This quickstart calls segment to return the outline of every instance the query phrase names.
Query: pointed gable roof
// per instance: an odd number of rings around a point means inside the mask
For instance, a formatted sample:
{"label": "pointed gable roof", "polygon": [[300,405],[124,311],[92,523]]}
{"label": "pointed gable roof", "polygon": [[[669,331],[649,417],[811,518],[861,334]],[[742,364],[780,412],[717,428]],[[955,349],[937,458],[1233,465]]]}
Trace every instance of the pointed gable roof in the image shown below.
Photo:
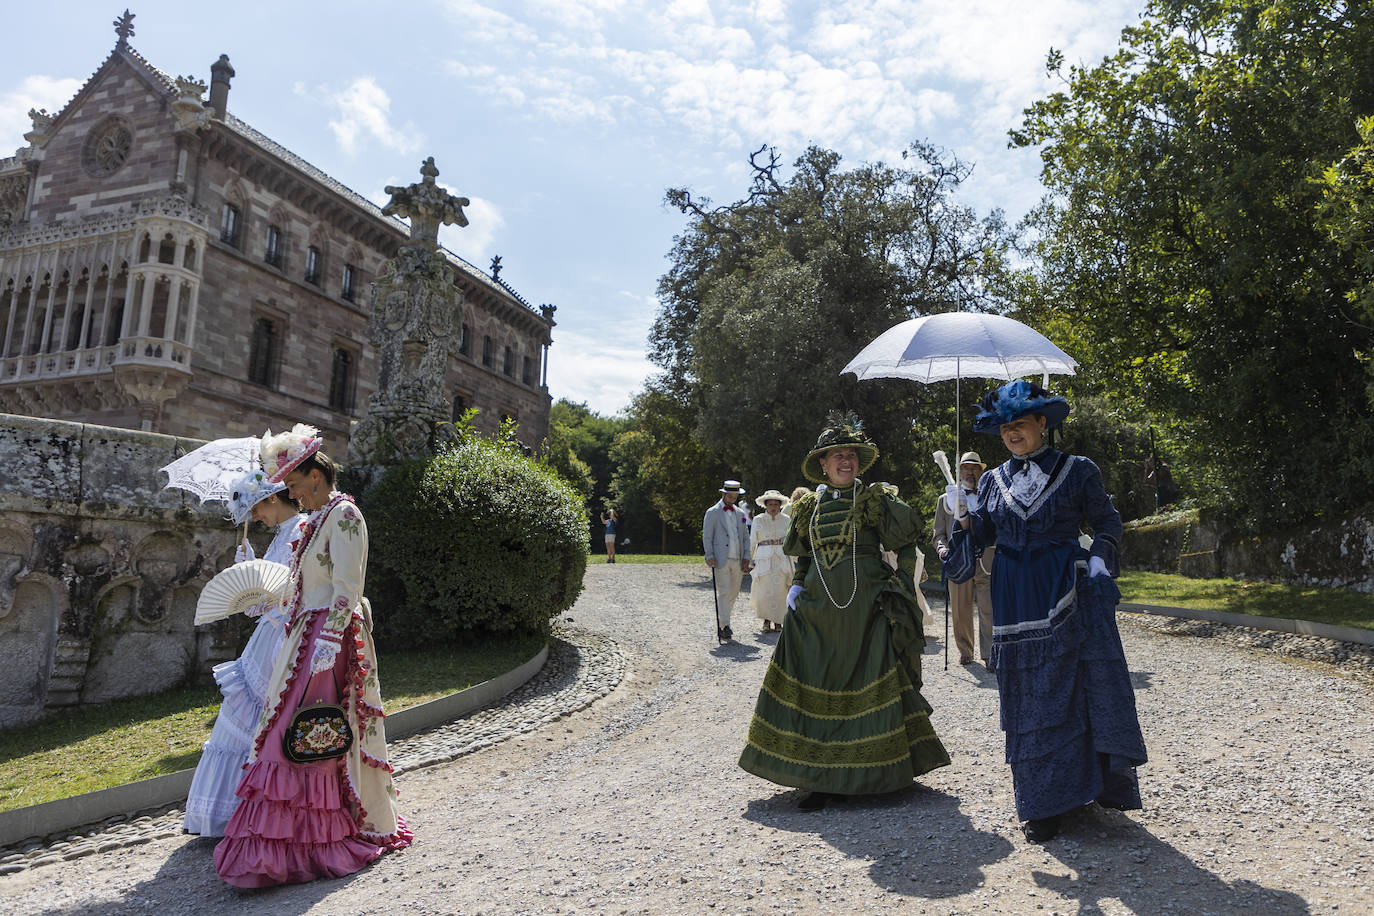
{"label": "pointed gable roof", "polygon": [[103,78],[121,61],[125,63],[155,92],[169,98],[175,97],[177,92],[174,78],[151,63],[122,39],[77,92],[54,117],[53,130],[59,128],[67,119],[95,90]]}

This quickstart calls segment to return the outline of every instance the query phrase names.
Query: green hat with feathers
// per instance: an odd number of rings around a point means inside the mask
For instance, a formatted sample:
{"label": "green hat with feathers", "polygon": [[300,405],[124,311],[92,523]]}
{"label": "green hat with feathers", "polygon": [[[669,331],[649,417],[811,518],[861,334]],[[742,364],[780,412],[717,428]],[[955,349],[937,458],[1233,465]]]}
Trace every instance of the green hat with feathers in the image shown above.
{"label": "green hat with feathers", "polygon": [[860,476],[873,466],[879,455],[878,449],[868,437],[859,418],[853,413],[832,412],[827,419],[827,424],[818,437],[815,448],[805,456],[802,467],[803,475],[812,483],[828,483],[819,459],[827,452],[838,447],[853,448],[859,456],[859,466],[856,476]]}

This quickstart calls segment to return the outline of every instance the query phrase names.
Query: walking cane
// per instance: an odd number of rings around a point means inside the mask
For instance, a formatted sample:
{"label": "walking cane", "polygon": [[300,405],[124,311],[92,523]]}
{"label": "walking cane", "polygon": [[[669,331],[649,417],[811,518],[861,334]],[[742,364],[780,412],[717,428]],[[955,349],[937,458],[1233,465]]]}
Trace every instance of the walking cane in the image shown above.
{"label": "walking cane", "polygon": [[949,650],[949,583],[945,573],[943,561],[942,562],[942,581],[944,586],[945,596],[945,625],[944,648],[944,670],[948,672]]}
{"label": "walking cane", "polygon": [[719,612],[718,596],[716,586],[716,567],[711,567],[712,575],[713,603],[715,607],[715,617],[717,625],[717,639],[719,645],[721,632]]}

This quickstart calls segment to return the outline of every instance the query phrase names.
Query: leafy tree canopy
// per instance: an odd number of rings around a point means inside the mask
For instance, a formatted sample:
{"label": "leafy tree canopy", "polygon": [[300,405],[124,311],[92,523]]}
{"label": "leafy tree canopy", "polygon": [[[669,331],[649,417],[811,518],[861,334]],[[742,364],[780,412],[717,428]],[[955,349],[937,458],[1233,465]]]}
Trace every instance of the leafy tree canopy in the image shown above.
{"label": "leafy tree canopy", "polygon": [[766,146],[751,156],[752,180],[745,197],[720,207],[684,188],[669,190],[666,201],[690,218],[669,255],[671,266],[658,285],[662,307],[653,329],[650,356],[666,373],[646,396],[668,400],[702,452],[695,460],[714,461],[757,493],[768,486],[786,490],[802,482],[800,466],[830,410],[844,408],[857,411],[884,454],[874,476],[909,485],[921,480],[933,494],[937,476],[925,441],[918,445],[912,429],[924,436],[952,419],[954,389],[893,380],[861,383],[839,374],[843,366],[879,333],[910,317],[960,308],[998,308],[1001,303],[988,291],[991,279],[1001,271],[1010,236],[998,211],[981,218],[954,200],[971,167],[927,144],[914,144],[896,166],[878,162],[845,169],[837,153],[814,147],[803,152],[785,177],[776,151]]}
{"label": "leafy tree canopy", "polygon": [[1160,417],[1207,502],[1227,504],[1252,523],[1287,524],[1329,508],[1333,493],[1360,492],[1374,470],[1366,383],[1372,328],[1353,305],[1368,286],[1369,266],[1320,219],[1324,173],[1359,143],[1357,120],[1374,112],[1374,5],[1319,0],[1149,0],[1139,26],[1124,29],[1119,50],[1095,66],[1064,68],[1062,56],[1052,51],[1048,66],[1064,78],[1066,88],[1031,106],[1011,142],[1040,148],[1048,198],[1027,222],[1036,237],[1032,269],[1014,290],[1032,324],[1061,327],[1086,371],[1078,383]]}

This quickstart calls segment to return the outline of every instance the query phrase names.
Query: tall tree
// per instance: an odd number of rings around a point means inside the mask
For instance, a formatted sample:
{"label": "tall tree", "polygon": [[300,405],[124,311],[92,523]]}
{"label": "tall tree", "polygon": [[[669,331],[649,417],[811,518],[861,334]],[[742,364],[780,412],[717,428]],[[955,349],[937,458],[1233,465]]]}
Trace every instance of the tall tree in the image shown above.
{"label": "tall tree", "polygon": [[695,416],[694,440],[753,488],[800,484],[800,462],[830,410],[849,407],[860,415],[885,454],[876,476],[904,483],[936,476],[927,456],[918,462],[912,431],[946,423],[952,393],[907,382],[862,382],[838,373],[874,337],[905,318],[960,308],[993,308],[1001,305],[988,291],[988,280],[1000,271],[1010,239],[999,212],[981,218],[954,199],[971,168],[928,144],[915,144],[896,166],[876,162],[845,170],[837,153],[812,147],[784,174],[777,152],[766,146],[751,156],[752,179],[745,198],[721,207],[682,188],[668,191],[667,201],[690,218],[670,254],[671,267],[658,286],[662,308],[653,330],[651,358],[666,371],[661,387]]}
{"label": "tall tree", "polygon": [[1049,196],[1029,221],[1038,238],[1035,275],[1020,289],[1036,322],[1070,327],[1089,376],[1101,390],[1166,420],[1209,500],[1226,504],[1254,523],[1285,524],[1331,508],[1333,493],[1361,492],[1374,467],[1362,357],[1372,346],[1370,327],[1352,319],[1346,299],[1361,283],[1355,257],[1318,225],[1321,169],[1354,145],[1357,116],[1374,112],[1374,6],[1328,0],[1149,0],[1140,25],[1123,30],[1120,49],[1096,66],[1063,68],[1062,56],[1052,51],[1049,68],[1064,75],[1065,88],[1030,107],[1012,143],[1040,148]]}

